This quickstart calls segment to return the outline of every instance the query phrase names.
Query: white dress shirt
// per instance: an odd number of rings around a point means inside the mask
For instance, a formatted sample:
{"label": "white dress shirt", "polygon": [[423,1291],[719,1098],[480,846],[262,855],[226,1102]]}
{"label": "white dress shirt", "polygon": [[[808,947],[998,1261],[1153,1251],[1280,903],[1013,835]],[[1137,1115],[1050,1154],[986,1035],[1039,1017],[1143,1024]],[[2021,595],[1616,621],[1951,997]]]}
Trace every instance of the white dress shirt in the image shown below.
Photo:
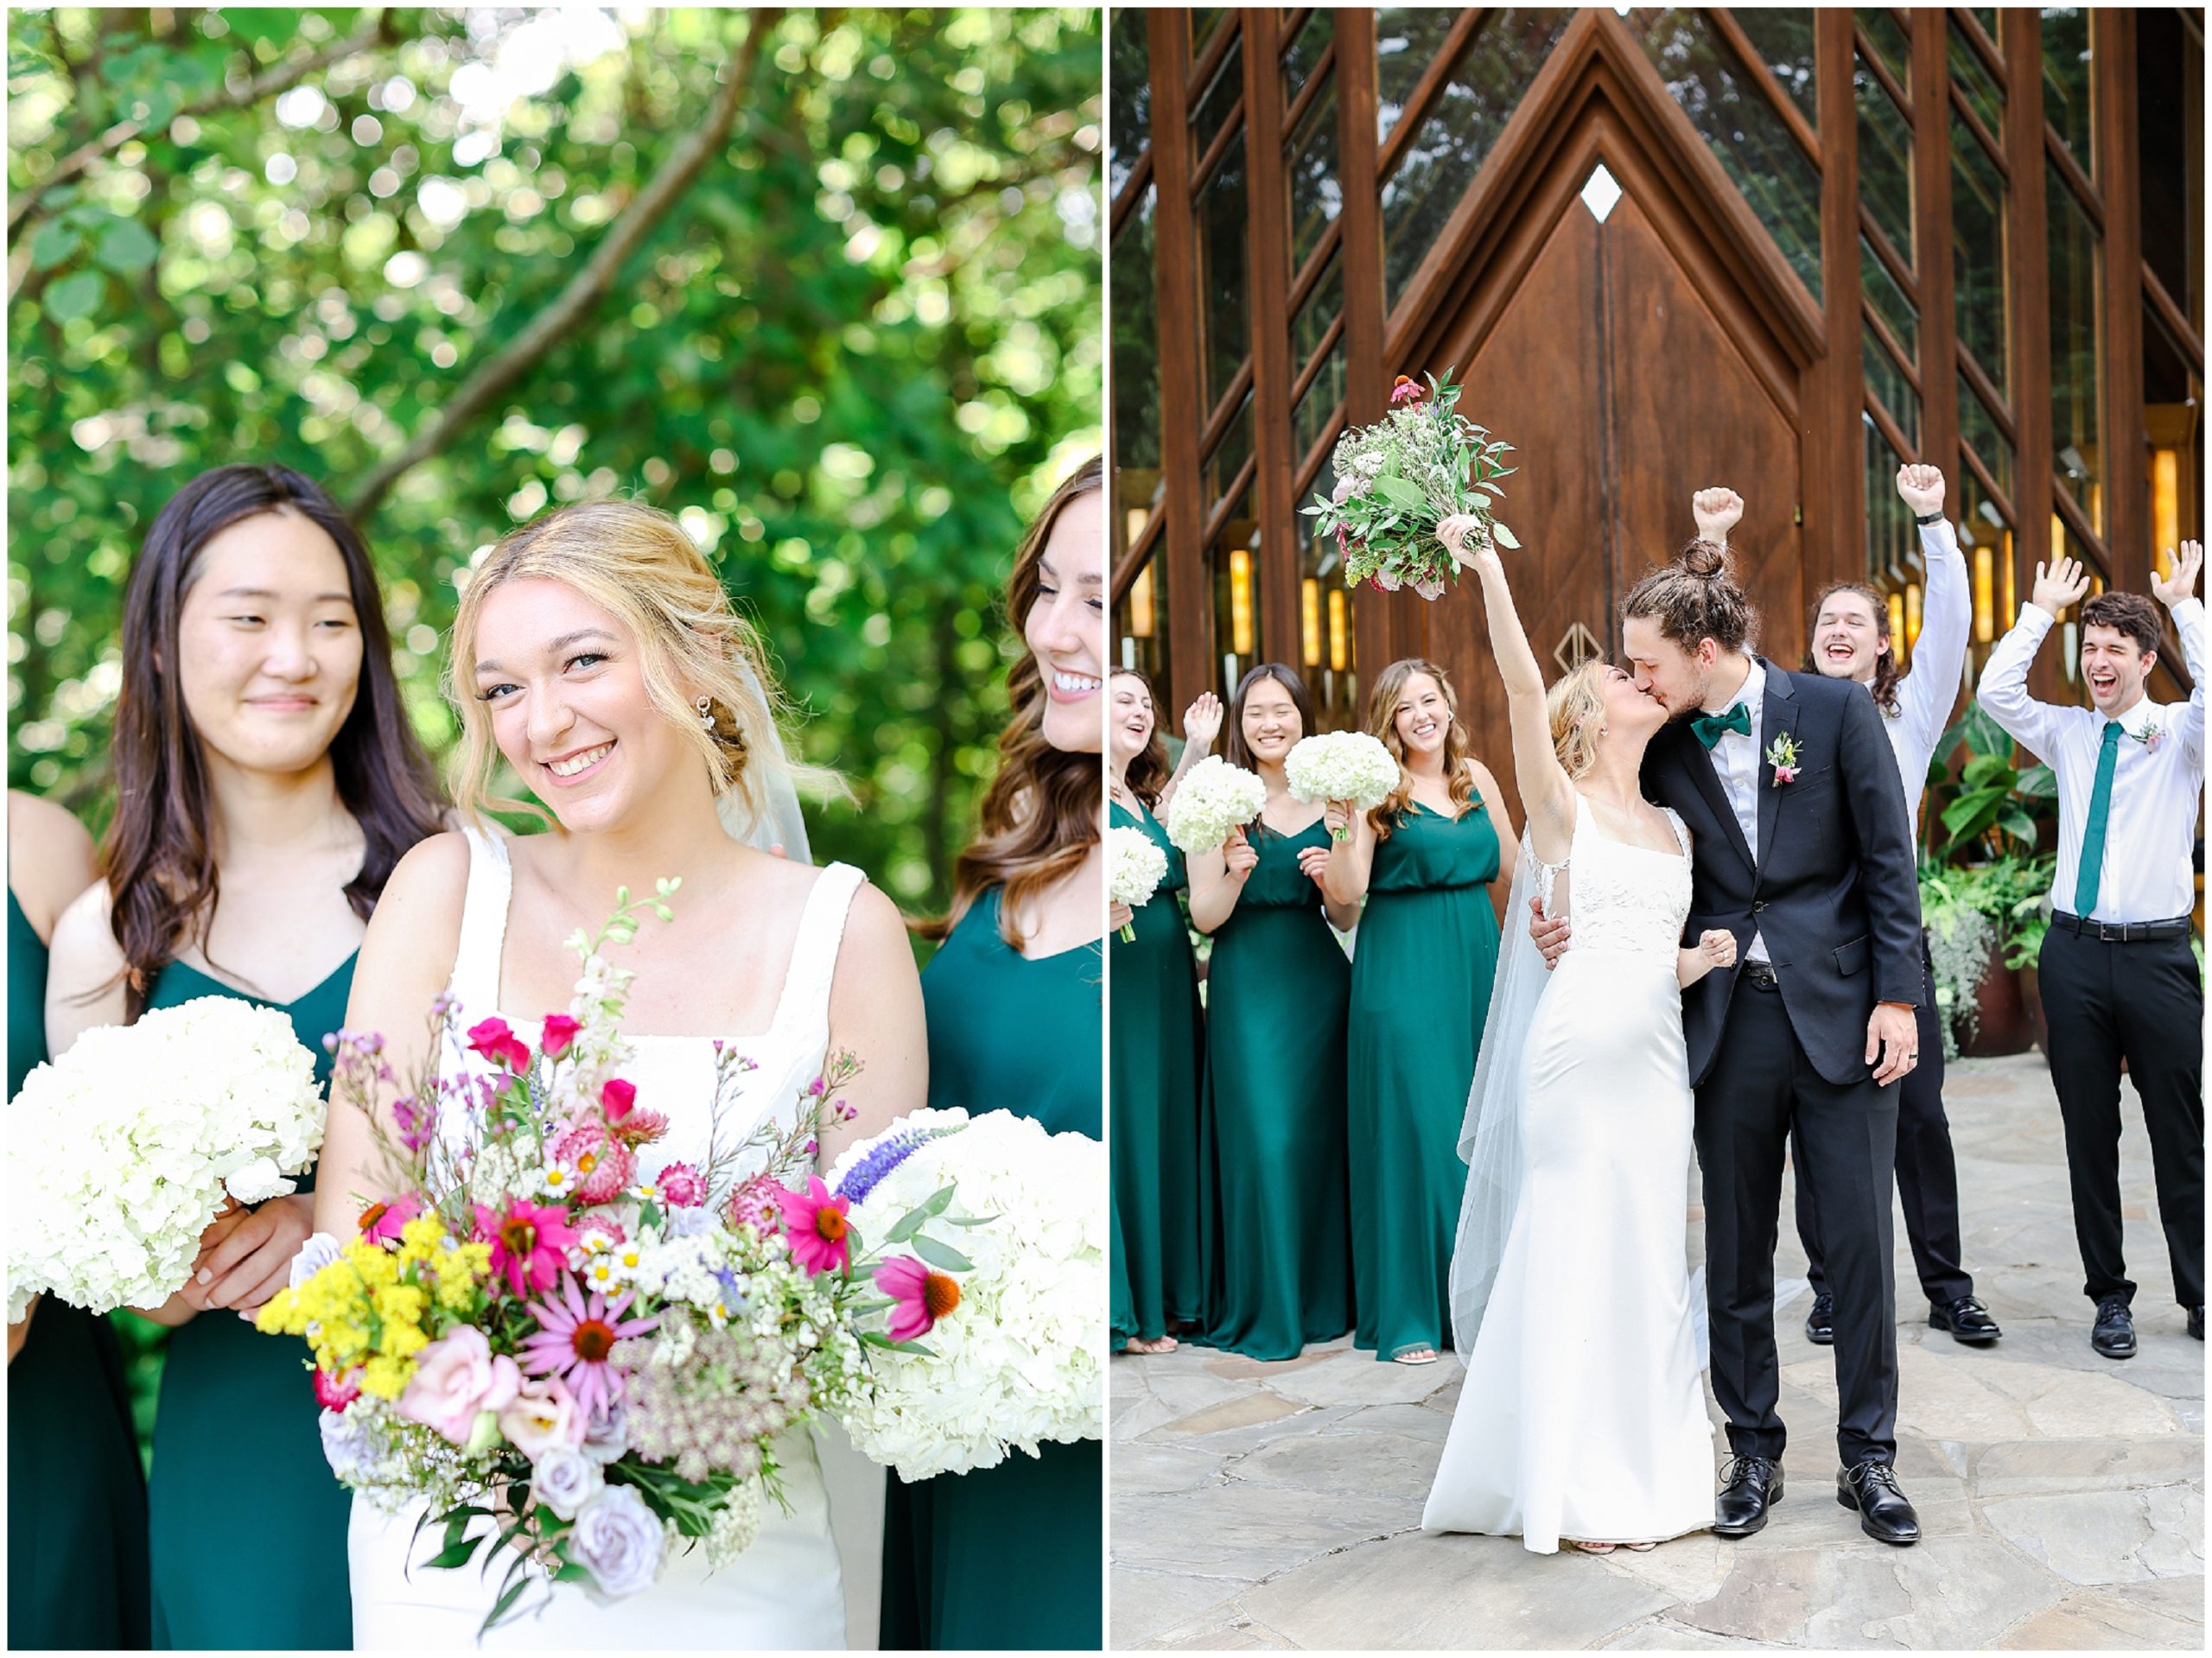
{"label": "white dress shirt", "polygon": [[1897,714],[1883,721],[1897,762],[1916,845],[1929,765],[1961,688],[1972,619],[1972,598],[1965,562],[1950,523],[1940,520],[1920,530],[1927,570],[1921,631],[1913,646],[1912,666],[1897,687]]}
{"label": "white dress shirt", "polygon": [[[1750,710],[1751,727],[1748,735],[1732,731],[1724,733],[1707,754],[1744,836],[1745,844],[1756,868],[1758,848],[1759,780],[1765,674],[1758,657],[1751,657],[1747,679],[1738,694],[1701,709],[1707,715],[1723,715],[1740,702]],[[1756,933],[1745,955],[1747,961],[1770,961],[1761,935]]]}
{"label": "white dress shirt", "polygon": [[[2191,851],[2197,828],[2205,764],[2205,612],[2202,602],[2191,597],[2171,612],[2196,689],[2187,703],[2158,704],[2144,696],[2118,719],[2122,730],[2112,785],[2097,905],[2088,919],[2116,923],[2151,922],[2187,916],[2195,908]],[[2075,915],[2076,880],[2107,718],[2093,708],[2049,704],[2030,697],[2025,686],[2030,664],[2054,623],[2048,613],[2031,603],[1991,654],[1977,687],[1980,702],[2003,729],[2054,770],[2059,792],[2059,834],[2052,900],[2056,910]]]}

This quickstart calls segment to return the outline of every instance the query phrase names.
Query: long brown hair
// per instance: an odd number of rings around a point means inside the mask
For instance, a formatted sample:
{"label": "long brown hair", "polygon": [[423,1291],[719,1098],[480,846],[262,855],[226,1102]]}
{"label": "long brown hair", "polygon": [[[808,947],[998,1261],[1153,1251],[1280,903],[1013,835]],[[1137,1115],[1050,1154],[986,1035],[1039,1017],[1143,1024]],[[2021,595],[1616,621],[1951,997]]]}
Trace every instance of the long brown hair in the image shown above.
{"label": "long brown hair", "polygon": [[[1103,755],[1056,749],[1043,734],[1047,691],[1034,653],[1025,648],[1007,671],[1007,690],[1013,714],[999,740],[1000,764],[979,809],[979,834],[956,860],[952,905],[944,918],[916,927],[924,936],[940,939],[950,935],[984,891],[1000,888],[999,931],[1006,943],[1019,953],[1025,941],[1014,919],[1024,902],[1080,867],[1101,835]],[[1103,458],[1092,456],[1059,485],[1023,536],[1008,582],[1007,623],[1019,634],[1040,590],[1042,551],[1060,515],[1077,500],[1103,489]]]}
{"label": "long brown hair", "polygon": [[1900,711],[1896,691],[1901,677],[1891,632],[1887,600],[1869,584],[1847,581],[1832,584],[1820,591],[1809,613],[1804,667],[1809,671],[1819,672],[1815,640],[1819,616],[1828,602],[1838,593],[1847,593],[1864,598],[1871,607],[1880,646],[1871,689],[1877,706],[1885,715],[1895,718]]}
{"label": "long brown hair", "polygon": [[1391,663],[1379,672],[1370,693],[1367,729],[1387,746],[1400,766],[1400,785],[1368,814],[1378,841],[1389,839],[1413,801],[1413,780],[1403,741],[1395,729],[1395,720],[1408,680],[1416,674],[1428,675],[1440,689],[1447,708],[1447,730],[1444,753],[1444,769],[1455,818],[1475,796],[1471,734],[1459,719],[1457,695],[1442,667],[1427,659],[1411,657]]}
{"label": "long brown hair", "polygon": [[[1153,730],[1145,747],[1130,759],[1125,779],[1128,790],[1148,808],[1154,806],[1171,774],[1156,704]],[[1137,681],[1149,698],[1155,694],[1148,677],[1135,667],[1114,668],[1109,677],[1109,697],[1113,680],[1127,677]]]}
{"label": "long brown hair", "polygon": [[232,463],[200,474],[169,499],[149,529],[125,588],[122,639],[124,669],[113,723],[112,752],[118,806],[101,848],[130,1017],[142,1012],[154,976],[188,940],[204,941],[219,899],[219,873],[210,837],[211,804],[205,758],[176,675],[181,613],[203,548],[222,530],[263,513],[290,513],[313,523],[330,537],[342,558],[364,650],[355,702],[328,749],[340,800],[364,833],[363,866],[344,891],[353,911],[366,920],[399,858],[439,828],[442,803],[430,768],[404,712],[392,664],[390,638],[370,557],[362,538],[334,500],[310,479],[283,467]]}

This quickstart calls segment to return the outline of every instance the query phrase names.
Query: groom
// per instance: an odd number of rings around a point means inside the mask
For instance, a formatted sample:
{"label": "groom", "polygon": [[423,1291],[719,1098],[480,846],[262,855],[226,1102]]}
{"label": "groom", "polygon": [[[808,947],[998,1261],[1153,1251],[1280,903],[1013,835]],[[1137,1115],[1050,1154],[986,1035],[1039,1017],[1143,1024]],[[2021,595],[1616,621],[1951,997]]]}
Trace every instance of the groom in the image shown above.
{"label": "groom", "polygon": [[[1782,1172],[1794,1121],[1802,1147],[1797,1178],[1812,1183],[1834,1299],[1840,1500],[1877,1540],[1904,1546],[1919,1540],[1919,1521],[1893,1475],[1896,1382],[1891,1204],[1899,1081],[1917,1064],[1915,1006],[1923,988],[1915,850],[1897,766],[1872,702],[1852,683],[1788,672],[1749,651],[1757,616],[1717,549],[1700,541],[1636,584],[1623,605],[1624,644],[1637,686],[1668,709],[1672,721],[1650,743],[1641,777],[1648,796],[1682,814],[1696,841],[1688,937],[1724,925],[1738,937],[1738,969],[1712,973],[1683,994],[1683,1014],[1706,1210],[1712,1385],[1727,1419],[1732,1454],[1716,1503],[1715,1533],[1738,1538],[1759,1531],[1783,1490],[1772,1286]],[[1564,945],[1569,923],[1537,921],[1530,931],[1549,957]]]}

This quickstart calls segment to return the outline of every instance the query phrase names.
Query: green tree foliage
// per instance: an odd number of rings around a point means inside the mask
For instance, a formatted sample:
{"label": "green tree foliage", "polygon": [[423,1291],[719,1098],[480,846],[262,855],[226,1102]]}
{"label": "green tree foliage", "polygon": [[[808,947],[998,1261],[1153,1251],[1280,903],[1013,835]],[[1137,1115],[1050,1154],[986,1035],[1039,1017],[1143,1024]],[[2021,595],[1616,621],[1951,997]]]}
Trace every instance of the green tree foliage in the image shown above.
{"label": "green tree foliage", "polygon": [[[470,556],[553,504],[620,490],[676,511],[769,638],[803,715],[799,747],[850,781],[855,802],[810,808],[817,855],[855,861],[913,911],[939,906],[1004,715],[1002,583],[1022,525],[1058,479],[1100,442],[1100,46],[1095,10],[606,12],[319,10],[10,10],[10,780],[105,817],[105,737],[118,681],[120,587],[143,530],[174,489],[206,467],[247,458],[296,466],[366,510],[413,715],[441,753],[454,733],[438,688],[443,638]],[[472,417],[448,421],[467,388],[555,304],[688,139],[698,142],[755,26],[764,31],[731,128],[605,286]],[[378,469],[447,424],[436,449],[384,486]]]}

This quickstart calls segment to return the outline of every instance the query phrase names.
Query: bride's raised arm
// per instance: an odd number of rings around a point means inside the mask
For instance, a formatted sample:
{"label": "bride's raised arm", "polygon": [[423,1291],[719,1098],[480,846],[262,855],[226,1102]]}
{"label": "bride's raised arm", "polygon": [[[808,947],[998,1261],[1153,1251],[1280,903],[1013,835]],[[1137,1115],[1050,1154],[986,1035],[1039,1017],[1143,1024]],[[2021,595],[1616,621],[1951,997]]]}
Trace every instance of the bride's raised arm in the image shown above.
{"label": "bride's raised arm", "polygon": [[1572,783],[1558,759],[1552,740],[1542,674],[1517,614],[1500,558],[1487,536],[1475,536],[1481,521],[1469,514],[1447,518],[1438,526],[1437,537],[1457,556],[1465,549],[1482,587],[1492,655],[1506,693],[1516,780],[1535,854],[1548,865],[1565,862],[1573,830],[1574,804]]}

